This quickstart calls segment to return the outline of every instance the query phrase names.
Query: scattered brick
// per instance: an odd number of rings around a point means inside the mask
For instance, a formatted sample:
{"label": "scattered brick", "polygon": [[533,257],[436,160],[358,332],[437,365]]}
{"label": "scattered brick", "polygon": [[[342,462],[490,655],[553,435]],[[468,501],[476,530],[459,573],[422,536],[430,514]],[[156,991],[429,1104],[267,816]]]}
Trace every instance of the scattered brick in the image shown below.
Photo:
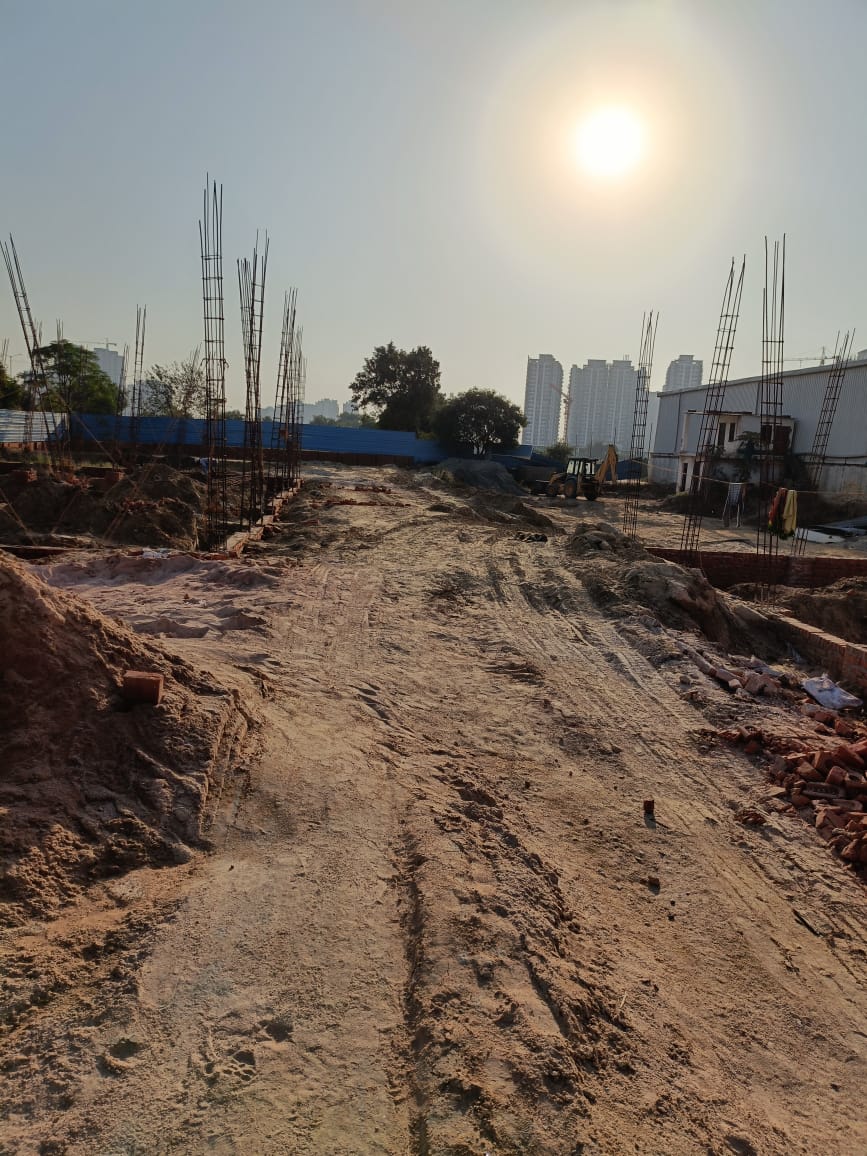
{"label": "scattered brick", "polygon": [[164,686],[164,680],[161,674],[137,671],[126,671],[123,676],[122,691],[124,696],[128,701],[158,705],[162,697]]}

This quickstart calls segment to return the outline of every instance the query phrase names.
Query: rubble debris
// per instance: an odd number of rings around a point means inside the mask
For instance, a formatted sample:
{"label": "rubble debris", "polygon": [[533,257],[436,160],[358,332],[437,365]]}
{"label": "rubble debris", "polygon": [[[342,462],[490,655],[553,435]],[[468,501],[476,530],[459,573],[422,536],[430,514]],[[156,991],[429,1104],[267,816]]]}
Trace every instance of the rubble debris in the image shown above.
{"label": "rubble debris", "polygon": [[864,705],[862,700],[846,691],[833,682],[826,674],[821,677],[803,680],[801,685],[806,692],[822,706],[832,710],[857,709]]}
{"label": "rubble debris", "polygon": [[742,689],[755,697],[762,695],[776,696],[782,694],[784,689],[783,683],[787,676],[781,672],[774,671],[772,676],[772,668],[759,664],[763,669],[755,669],[753,665],[757,660],[751,660],[747,668],[738,669],[711,662],[694,647],[681,640],[675,640],[675,644],[684,656],[688,657],[701,672],[721,683],[733,692]]}
{"label": "rubble debris", "polygon": [[[782,788],[782,796],[805,821],[815,824],[817,831],[844,860],[858,867],[867,863],[867,748],[867,723],[848,719],[848,728],[853,741],[842,742],[831,728],[825,727],[827,733],[781,734],[748,725],[715,732],[717,738],[742,747],[745,753],[759,757],[766,762],[768,779]],[[747,822],[752,808],[745,808],[735,816]]]}
{"label": "rubble debris", "polygon": [[767,816],[753,807],[744,807],[735,812],[735,817],[741,824],[758,827],[767,823]]}

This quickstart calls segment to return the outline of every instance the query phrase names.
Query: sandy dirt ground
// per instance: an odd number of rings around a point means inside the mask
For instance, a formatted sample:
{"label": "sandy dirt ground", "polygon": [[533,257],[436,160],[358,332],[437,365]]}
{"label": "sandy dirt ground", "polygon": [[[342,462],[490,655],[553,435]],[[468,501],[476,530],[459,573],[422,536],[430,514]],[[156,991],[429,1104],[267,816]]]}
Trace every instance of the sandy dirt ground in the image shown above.
{"label": "sandy dirt ground", "polygon": [[[252,729],[208,830],[211,849],[175,866],[141,868],[97,884],[52,918],[3,931],[0,1152],[11,1154],[436,1154],[860,1154],[867,1149],[863,1091],[867,1077],[867,895],[863,884],[777,797],[754,760],[708,737],[714,725],[794,715],[791,706],[737,701],[668,654],[664,662],[647,641],[660,627],[601,612],[560,534],[482,517],[466,498],[394,470],[360,470],[318,469],[272,540],[239,561],[84,553],[31,571],[81,597],[220,682],[244,703]],[[614,501],[555,512],[558,524],[619,516]],[[758,828],[737,818],[747,804],[768,820]],[[656,819],[645,818],[642,800],[653,797]]]}

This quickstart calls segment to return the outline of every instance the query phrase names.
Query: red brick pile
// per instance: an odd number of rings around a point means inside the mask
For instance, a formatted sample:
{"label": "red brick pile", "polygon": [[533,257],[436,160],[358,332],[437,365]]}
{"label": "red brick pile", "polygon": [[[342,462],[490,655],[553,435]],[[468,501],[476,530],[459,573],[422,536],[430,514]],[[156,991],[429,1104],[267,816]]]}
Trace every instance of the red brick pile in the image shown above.
{"label": "red brick pile", "polygon": [[791,805],[801,817],[815,826],[817,831],[844,860],[855,865],[867,865],[867,727],[864,723],[842,717],[835,712],[805,703],[800,709],[813,723],[812,733],[796,735],[773,733],[747,726],[717,732],[719,739],[742,746],[745,754],[762,756],[768,761],[768,778],[783,788]]}

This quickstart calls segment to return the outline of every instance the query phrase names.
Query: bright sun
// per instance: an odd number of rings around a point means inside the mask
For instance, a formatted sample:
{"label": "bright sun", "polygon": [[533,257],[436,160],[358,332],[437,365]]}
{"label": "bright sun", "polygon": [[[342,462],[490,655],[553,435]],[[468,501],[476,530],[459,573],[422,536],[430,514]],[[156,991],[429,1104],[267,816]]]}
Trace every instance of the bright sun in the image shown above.
{"label": "bright sun", "polygon": [[626,174],[638,164],[644,153],[645,142],[643,124],[628,108],[608,106],[600,108],[589,114],[578,127],[575,139],[577,158],[582,167],[591,175],[604,178],[615,178]]}

